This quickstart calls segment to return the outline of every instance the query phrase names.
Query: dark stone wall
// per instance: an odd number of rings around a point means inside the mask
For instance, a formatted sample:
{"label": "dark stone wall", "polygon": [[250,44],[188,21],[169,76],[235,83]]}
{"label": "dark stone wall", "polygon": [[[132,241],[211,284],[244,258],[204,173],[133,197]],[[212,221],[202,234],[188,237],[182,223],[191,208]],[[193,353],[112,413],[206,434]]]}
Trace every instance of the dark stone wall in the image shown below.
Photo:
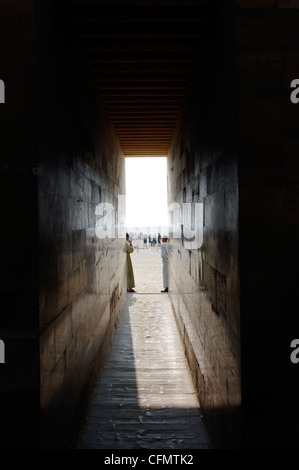
{"label": "dark stone wall", "polygon": [[224,2],[225,6],[212,8],[211,17],[206,29],[206,41],[194,72],[185,104],[169,156],[168,169],[169,191],[169,204],[178,203],[182,208],[184,203],[203,203],[203,246],[199,249],[186,249],[186,241],[183,236],[171,239],[170,278],[170,296],[183,341],[192,376],[214,445],[228,447],[238,447],[241,443],[240,423],[241,417],[241,374],[239,285],[238,244],[238,185],[236,123],[236,73],[234,25],[234,17],[231,2]]}
{"label": "dark stone wall", "polygon": [[38,295],[38,255],[37,251],[38,239],[37,212],[37,184],[36,171],[37,155],[35,117],[35,58],[34,54],[35,34],[35,16],[34,1],[29,0],[22,2],[11,0],[3,0],[0,4],[0,79],[5,83],[5,103],[0,104],[0,186],[2,210],[0,261],[1,270],[0,285],[1,298],[0,337],[5,346],[5,364],[0,363],[0,448],[37,447],[39,442],[39,386]]}
{"label": "dark stone wall", "polygon": [[298,174],[298,151],[299,105],[291,102],[291,80],[298,79],[299,9],[294,1],[240,1],[231,3],[219,2],[212,15],[203,54],[194,76],[169,157],[169,202],[177,202],[180,206],[189,201],[204,203],[204,221],[203,244],[200,250],[186,250],[184,238],[172,239],[170,294],[194,381],[212,438],[216,446],[254,448],[298,448],[299,423],[298,386],[298,364],[291,361],[291,341],[298,338],[299,318],[297,314],[298,218],[299,197]]}
{"label": "dark stone wall", "polygon": [[0,384],[1,448],[58,448],[72,445],[82,424],[74,419],[85,415],[83,405],[87,400],[111,344],[126,291],[124,240],[120,238],[116,228],[115,236],[102,238],[95,230],[100,220],[99,204],[108,203],[118,211],[118,196],[124,194],[124,161],[117,139],[107,118],[91,72],[77,43],[76,35],[64,16],[63,2],[47,1],[3,1],[0,6],[0,20],[1,32],[0,53],[1,63],[0,78],[5,84],[5,104],[0,104],[0,126],[1,186],[3,221],[1,252],[1,301],[0,340],[5,349],[5,364],[0,363]]}
{"label": "dark stone wall", "polygon": [[97,237],[96,225],[100,218],[97,208],[100,203],[109,203],[118,211],[118,195],[124,195],[124,160],[116,136],[106,115],[92,74],[77,43],[75,31],[68,25],[61,1],[56,11],[56,3],[42,0],[38,5],[38,49],[39,115],[40,122],[39,129],[38,197],[39,209],[39,253],[40,363],[41,385],[41,447],[60,447],[63,443],[63,438],[68,434],[72,416],[88,383],[92,384],[90,379],[104,362],[116,327],[126,291],[124,239],[117,237]]}
{"label": "dark stone wall", "polygon": [[298,179],[299,123],[299,106],[291,102],[291,81],[299,77],[299,35],[298,31],[299,17],[298,3],[288,0],[276,2],[268,0],[263,2],[255,1],[237,1],[237,17],[236,28],[238,51],[237,61],[239,118],[238,123],[239,190],[240,194],[240,268],[242,335],[242,364],[245,443],[249,447],[298,448],[298,419],[299,367],[290,360],[292,339],[298,338],[299,325],[296,294],[297,284],[299,228],[298,221],[299,193]]}

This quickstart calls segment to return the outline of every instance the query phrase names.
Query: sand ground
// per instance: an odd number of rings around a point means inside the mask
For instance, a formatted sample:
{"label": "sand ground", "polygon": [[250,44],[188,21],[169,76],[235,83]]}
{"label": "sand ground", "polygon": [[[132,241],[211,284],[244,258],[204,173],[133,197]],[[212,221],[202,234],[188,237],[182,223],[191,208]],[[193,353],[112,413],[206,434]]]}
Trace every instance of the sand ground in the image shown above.
{"label": "sand ground", "polygon": [[139,293],[159,293],[163,288],[162,263],[161,254],[161,247],[152,247],[144,248],[140,240],[137,246],[137,240],[133,240],[134,251],[131,255],[131,259],[133,267],[135,280],[135,290]]}

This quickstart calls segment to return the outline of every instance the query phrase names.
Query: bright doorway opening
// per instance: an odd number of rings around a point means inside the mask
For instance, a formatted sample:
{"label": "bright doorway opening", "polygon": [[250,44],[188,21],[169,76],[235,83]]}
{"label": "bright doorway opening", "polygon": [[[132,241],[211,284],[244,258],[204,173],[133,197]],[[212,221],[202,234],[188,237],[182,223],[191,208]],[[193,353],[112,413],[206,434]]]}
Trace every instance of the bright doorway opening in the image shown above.
{"label": "bright doorway opening", "polygon": [[135,288],[138,293],[160,293],[163,288],[161,252],[162,235],[169,235],[167,193],[167,157],[126,157],[126,228],[132,240],[134,251],[131,256],[135,280]]}
{"label": "bright doorway opening", "polygon": [[161,228],[168,230],[167,192],[167,157],[131,157],[126,158],[126,225],[129,230],[144,229],[148,231],[149,228]]}

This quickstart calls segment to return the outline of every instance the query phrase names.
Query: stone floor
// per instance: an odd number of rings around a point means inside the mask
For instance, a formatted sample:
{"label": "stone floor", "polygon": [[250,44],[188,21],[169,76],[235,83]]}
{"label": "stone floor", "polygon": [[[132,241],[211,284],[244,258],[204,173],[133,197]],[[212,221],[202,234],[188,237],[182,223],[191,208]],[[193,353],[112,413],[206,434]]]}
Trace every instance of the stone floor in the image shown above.
{"label": "stone floor", "polygon": [[135,277],[137,293],[128,295],[120,320],[110,354],[98,383],[85,430],[79,448],[84,449],[206,449],[210,448],[208,436],[206,432],[199,405],[192,386],[181,343],[171,308],[168,294],[160,293],[162,286],[162,264],[159,249],[151,248],[137,250],[131,255]]}

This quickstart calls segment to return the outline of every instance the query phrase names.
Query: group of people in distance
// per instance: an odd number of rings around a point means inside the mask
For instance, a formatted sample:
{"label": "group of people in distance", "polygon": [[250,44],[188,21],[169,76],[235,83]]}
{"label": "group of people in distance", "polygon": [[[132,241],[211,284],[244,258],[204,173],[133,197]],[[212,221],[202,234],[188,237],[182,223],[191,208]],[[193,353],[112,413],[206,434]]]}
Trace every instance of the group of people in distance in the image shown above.
{"label": "group of people in distance", "polygon": [[[130,255],[134,250],[133,245],[128,233],[126,233],[126,245],[127,267],[127,291],[131,293],[137,292],[134,290],[135,284],[134,273],[131,259]],[[168,268],[169,246],[169,238],[166,234],[162,236],[161,251],[162,265],[163,281],[163,285],[164,289],[161,292],[165,293],[168,292]]]}
{"label": "group of people in distance", "polygon": [[143,243],[144,247],[152,246],[152,247],[156,246],[157,243],[159,247],[161,244],[161,236],[159,232],[157,237],[155,234],[153,236],[149,235],[148,236],[146,235],[143,236]]}

